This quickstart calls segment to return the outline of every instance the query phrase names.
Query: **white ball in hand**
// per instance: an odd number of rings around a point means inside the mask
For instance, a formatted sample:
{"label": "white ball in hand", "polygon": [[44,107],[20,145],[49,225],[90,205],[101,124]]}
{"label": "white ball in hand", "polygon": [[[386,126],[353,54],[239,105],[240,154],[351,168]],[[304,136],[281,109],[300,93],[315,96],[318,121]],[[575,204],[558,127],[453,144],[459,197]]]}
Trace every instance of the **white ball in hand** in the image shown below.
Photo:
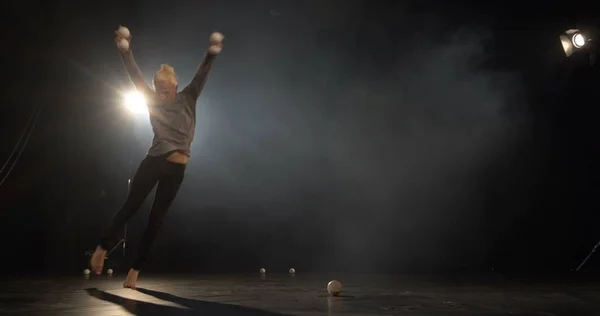
{"label": "white ball in hand", "polygon": [[215,32],[211,34],[209,41],[212,44],[216,43],[220,43],[223,41],[224,37],[223,33]]}
{"label": "white ball in hand", "polygon": [[92,272],[88,269],[84,269],[83,273],[85,274],[83,275],[88,275]]}
{"label": "white ball in hand", "polygon": [[125,51],[129,49],[129,41],[127,39],[123,38],[118,42],[118,48]]}
{"label": "white ball in hand", "polygon": [[120,26],[117,31],[120,37],[123,38],[128,38],[132,35],[131,34],[128,28],[123,26]]}

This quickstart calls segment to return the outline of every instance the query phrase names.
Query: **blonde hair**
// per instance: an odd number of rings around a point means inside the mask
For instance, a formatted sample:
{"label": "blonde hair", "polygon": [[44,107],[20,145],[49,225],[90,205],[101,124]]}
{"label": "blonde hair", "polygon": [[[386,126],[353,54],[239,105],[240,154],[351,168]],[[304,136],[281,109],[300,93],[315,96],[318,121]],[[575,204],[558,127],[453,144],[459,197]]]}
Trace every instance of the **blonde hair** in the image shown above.
{"label": "blonde hair", "polygon": [[166,81],[176,85],[178,84],[178,80],[174,70],[174,68],[167,64],[161,64],[161,65],[160,69],[156,72],[153,81],[153,85],[156,80],[162,81]]}

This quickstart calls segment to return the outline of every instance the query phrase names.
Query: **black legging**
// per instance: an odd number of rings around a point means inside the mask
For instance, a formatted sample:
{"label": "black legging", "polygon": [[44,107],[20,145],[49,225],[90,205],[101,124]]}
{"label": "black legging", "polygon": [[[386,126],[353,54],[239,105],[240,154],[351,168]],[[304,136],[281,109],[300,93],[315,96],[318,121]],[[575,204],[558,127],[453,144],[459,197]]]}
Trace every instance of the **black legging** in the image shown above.
{"label": "black legging", "polygon": [[147,156],[141,163],[132,181],[128,198],[121,208],[115,215],[112,223],[102,236],[100,245],[103,249],[108,250],[114,245],[118,237],[118,233],[124,226],[129,219],[137,212],[144,201],[153,188],[158,183],[155,199],[150,213],[148,225],[146,229],[139,247],[137,257],[133,265],[133,269],[139,271],[145,263],[152,244],[157,236],[163,221],[165,215],[176,196],[184,177],[186,165],[170,162],[166,160],[168,154],[161,156]]}

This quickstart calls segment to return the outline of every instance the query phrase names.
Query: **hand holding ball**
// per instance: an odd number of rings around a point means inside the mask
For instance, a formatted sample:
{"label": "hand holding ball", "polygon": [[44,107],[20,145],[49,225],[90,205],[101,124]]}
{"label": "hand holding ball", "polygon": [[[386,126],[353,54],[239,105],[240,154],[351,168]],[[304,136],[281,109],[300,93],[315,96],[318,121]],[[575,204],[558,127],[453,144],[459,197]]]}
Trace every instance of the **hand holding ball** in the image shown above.
{"label": "hand holding ball", "polygon": [[123,26],[119,26],[119,27],[115,32],[115,41],[120,51],[124,52],[128,51],[130,46],[131,34],[128,28]]}
{"label": "hand holding ball", "polygon": [[215,55],[219,54],[221,52],[222,48],[222,42],[224,38],[224,35],[218,32],[212,33],[209,39],[209,53]]}
{"label": "hand holding ball", "polygon": [[131,36],[131,34],[128,28],[123,26],[119,26],[119,27],[117,30],[117,35],[120,37],[125,39],[129,39]]}
{"label": "hand holding ball", "polygon": [[128,51],[129,49],[129,41],[126,39],[123,38],[119,40],[117,44],[118,48],[122,51]]}
{"label": "hand holding ball", "polygon": [[223,33],[215,32],[213,33],[212,33],[210,38],[209,41],[210,44],[220,43],[223,41],[224,37]]}

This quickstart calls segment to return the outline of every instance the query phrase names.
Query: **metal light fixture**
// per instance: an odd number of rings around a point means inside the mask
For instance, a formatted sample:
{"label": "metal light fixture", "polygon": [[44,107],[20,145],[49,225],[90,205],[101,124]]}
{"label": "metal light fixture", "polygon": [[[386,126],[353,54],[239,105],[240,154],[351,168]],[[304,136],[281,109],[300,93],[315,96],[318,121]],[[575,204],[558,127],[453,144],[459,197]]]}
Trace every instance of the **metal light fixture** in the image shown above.
{"label": "metal light fixture", "polygon": [[581,33],[579,29],[570,29],[560,36],[561,43],[566,56],[569,57],[574,53],[583,48],[584,48],[589,40],[585,35]]}

